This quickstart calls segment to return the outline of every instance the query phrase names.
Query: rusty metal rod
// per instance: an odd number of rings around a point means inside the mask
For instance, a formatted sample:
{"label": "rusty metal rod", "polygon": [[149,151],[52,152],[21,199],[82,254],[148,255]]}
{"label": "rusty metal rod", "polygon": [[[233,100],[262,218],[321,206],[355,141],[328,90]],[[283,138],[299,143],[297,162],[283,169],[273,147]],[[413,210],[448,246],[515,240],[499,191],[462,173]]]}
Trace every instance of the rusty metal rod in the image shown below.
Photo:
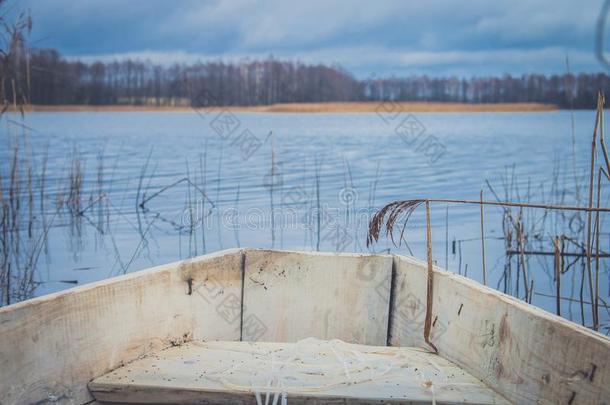
{"label": "rusty metal rod", "polygon": [[587,212],[610,212],[610,208],[604,207],[597,208],[595,207],[590,208],[586,207],[557,205],[537,204],[526,203],[506,202],[489,201],[471,200],[441,199],[423,199],[432,203],[444,203],[467,204],[473,204],[478,205],[478,204],[498,206],[520,207],[527,208],[535,208],[544,209],[563,210]]}
{"label": "rusty metal rod", "polygon": [[[508,255],[517,255],[523,253],[524,255],[545,256],[554,256],[555,254],[554,252],[538,251],[527,251],[511,250],[507,250],[506,253]],[[562,257],[587,257],[586,253],[580,253],[564,252],[559,254]],[[600,253],[599,256],[601,258],[610,258],[610,253]]]}

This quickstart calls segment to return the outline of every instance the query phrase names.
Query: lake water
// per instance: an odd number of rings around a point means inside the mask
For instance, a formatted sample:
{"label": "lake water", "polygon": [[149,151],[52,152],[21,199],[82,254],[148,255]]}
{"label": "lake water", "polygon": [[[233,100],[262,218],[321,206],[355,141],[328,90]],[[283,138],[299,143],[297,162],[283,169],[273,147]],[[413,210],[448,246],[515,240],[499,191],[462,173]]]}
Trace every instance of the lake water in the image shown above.
{"label": "lake water", "polygon": [[[35,215],[35,224],[48,230],[47,247],[38,262],[38,295],[199,254],[238,246],[285,249],[364,252],[389,250],[425,258],[425,232],[422,206],[414,213],[405,232],[406,241],[398,248],[384,238],[370,248],[366,246],[367,223],[373,212],[386,203],[399,199],[427,198],[478,199],[481,188],[487,200],[495,199],[486,182],[490,183],[501,199],[575,204],[574,175],[587,175],[594,111],[525,113],[476,113],[297,114],[217,113],[31,113],[24,116],[4,115],[3,171],[6,175],[16,137],[32,152],[35,174],[48,156],[44,197],[44,226],[41,212]],[[434,258],[438,264],[480,281],[482,277],[479,206],[432,204]],[[516,275],[503,277],[506,261],[501,208],[485,208],[486,259],[489,284],[518,296]],[[528,256],[528,272],[534,281],[532,303],[555,311],[554,289],[552,256]],[[549,239],[568,230],[557,216],[525,211],[529,223],[546,220],[539,235],[531,235],[531,249],[553,251]],[[56,208],[66,202],[73,156],[81,159],[83,177],[79,219]],[[579,299],[581,268],[566,273],[561,295]],[[566,298],[562,304],[563,315],[581,323],[580,306]],[[603,261],[599,287],[604,299],[608,297],[608,272]],[[602,308],[599,315],[607,322],[609,313]],[[572,121],[574,125],[575,146],[572,142]]]}

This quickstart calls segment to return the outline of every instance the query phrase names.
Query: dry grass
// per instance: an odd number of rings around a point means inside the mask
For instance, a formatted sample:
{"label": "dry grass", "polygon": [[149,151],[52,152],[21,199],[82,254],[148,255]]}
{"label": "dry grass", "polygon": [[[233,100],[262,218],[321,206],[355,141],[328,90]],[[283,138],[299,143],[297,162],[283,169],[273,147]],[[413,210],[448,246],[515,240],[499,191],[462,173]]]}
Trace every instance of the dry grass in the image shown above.
{"label": "dry grass", "polygon": [[[487,104],[424,102],[406,102],[392,104],[388,102],[385,107],[394,111],[415,112],[522,112],[551,111],[559,109],[556,105],[539,103],[491,103]],[[379,102],[331,102],[329,103],[294,103],[276,104],[265,106],[242,106],[220,107],[214,108],[238,112],[290,113],[361,113],[385,111]],[[26,105],[23,110],[27,112],[192,112],[192,107],[166,107],[123,105],[105,105],[101,106],[83,105]]]}
{"label": "dry grass", "polygon": [[[529,182],[524,202],[512,202],[512,192],[516,192],[517,201],[521,199],[515,178],[505,181],[505,198],[501,199],[488,182],[487,183],[497,201],[484,201],[482,190],[479,200],[419,199],[396,201],[389,203],[376,212],[369,223],[367,246],[376,243],[383,233],[396,245],[395,228],[400,227],[399,244],[402,240],[409,218],[422,203],[426,204],[426,215],[428,266],[428,284],[426,318],[426,328],[431,316],[432,291],[431,287],[433,258],[429,208],[429,203],[458,204],[472,204],[480,206],[481,243],[483,282],[486,283],[485,244],[483,205],[500,206],[504,211],[502,227],[506,246],[506,262],[503,276],[498,282],[498,290],[503,280],[506,294],[508,284],[512,285],[511,271],[513,255],[517,255],[516,291],[513,295],[519,299],[519,281],[522,274],[525,301],[531,304],[534,293],[534,277],[529,274],[529,255],[551,255],[554,259],[553,280],[556,290],[555,302],[557,315],[561,314],[561,300],[567,298],[561,296],[561,278],[572,267],[572,285],[576,285],[576,262],[581,262],[580,297],[574,302],[580,302],[582,325],[597,331],[604,325],[600,324],[599,309],[600,304],[608,310],[605,300],[600,295],[600,258],[609,255],[600,249],[601,227],[601,214],[610,212],[610,208],[601,206],[602,182],[610,181],[610,159],[604,137],[604,121],[603,116],[605,101],[603,93],[599,92],[596,119],[593,133],[589,173],[588,204],[584,205],[578,196],[578,190],[582,188],[578,184],[579,174],[574,172],[576,183],[575,192],[577,205],[564,205],[565,191],[557,192],[558,174],[554,175],[550,190],[546,195],[559,197],[559,201],[552,203],[530,203],[530,187]],[[542,219],[524,214],[524,209],[544,209]],[[591,323],[585,316],[585,292],[588,292],[591,308]],[[550,253],[542,242],[551,238],[554,250]],[[566,252],[565,242],[571,243],[578,249]],[[566,266],[565,257],[577,258]],[[547,221],[550,209],[557,215],[552,217]],[[512,213],[511,208],[519,208],[517,216]],[[581,218],[579,214],[586,214],[586,222]],[[425,328],[424,337],[428,343],[428,336]],[[600,147],[603,160],[598,158]],[[568,300],[573,300],[573,290]]]}
{"label": "dry grass", "polygon": [[452,103],[442,103],[438,102],[434,103],[418,102],[388,103],[384,106],[377,102],[357,102],[349,103],[305,103],[279,104],[262,107],[262,111],[267,112],[359,112],[383,112],[385,106],[389,109],[397,108],[397,110],[408,112],[500,112],[504,111],[508,112],[513,111],[549,111],[558,109],[555,105],[534,103],[508,103],[486,104]]}

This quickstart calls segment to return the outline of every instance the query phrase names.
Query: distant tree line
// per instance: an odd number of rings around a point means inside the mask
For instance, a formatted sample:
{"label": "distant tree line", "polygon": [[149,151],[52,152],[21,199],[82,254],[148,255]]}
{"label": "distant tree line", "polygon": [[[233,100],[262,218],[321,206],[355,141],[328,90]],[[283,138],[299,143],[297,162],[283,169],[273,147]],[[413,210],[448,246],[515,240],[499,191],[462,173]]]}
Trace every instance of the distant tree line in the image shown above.
{"label": "distant tree line", "polygon": [[202,93],[213,96],[205,102],[224,106],[237,105],[246,106],[298,102],[367,101],[383,100],[480,103],[523,102],[553,103],[565,108],[594,108],[597,90],[610,91],[610,76],[604,73],[551,75],[529,74],[518,76],[458,78],[454,77],[441,78],[420,76],[358,80],[348,72],[338,67],[267,59],[232,63],[212,62],[166,66],[138,60],[87,63],[65,59],[55,50],[44,49],[29,51],[23,60],[15,64],[27,71],[5,79],[4,96],[6,103],[12,103],[14,95],[10,88],[27,89],[28,101],[33,104],[59,105],[64,104],[95,105],[127,104],[132,105],[177,106],[196,105]]}

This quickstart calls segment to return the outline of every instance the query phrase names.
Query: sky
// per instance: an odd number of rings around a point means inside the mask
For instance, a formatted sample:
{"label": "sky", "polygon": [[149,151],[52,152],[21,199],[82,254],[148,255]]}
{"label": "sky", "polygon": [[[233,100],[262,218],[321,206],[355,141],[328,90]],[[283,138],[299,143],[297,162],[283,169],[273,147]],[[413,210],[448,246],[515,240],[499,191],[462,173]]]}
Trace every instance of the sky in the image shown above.
{"label": "sky", "polygon": [[[341,66],[359,78],[416,75],[469,77],[474,76],[533,73],[566,73],[566,55],[572,72],[598,72],[606,69],[595,56],[598,18],[609,19],[601,11],[605,0],[426,0],[422,1],[402,0],[269,0],[265,1],[243,0],[211,1],[197,0],[21,0],[12,4],[13,9],[28,9],[35,23],[30,38],[31,45],[38,48],[56,48],[65,56],[73,59],[106,61],[128,57],[146,59],[163,64],[182,63],[211,60],[235,61],[273,57],[280,59]],[[610,25],[608,20],[602,38],[610,37]],[[607,47],[610,61],[610,38]]]}

